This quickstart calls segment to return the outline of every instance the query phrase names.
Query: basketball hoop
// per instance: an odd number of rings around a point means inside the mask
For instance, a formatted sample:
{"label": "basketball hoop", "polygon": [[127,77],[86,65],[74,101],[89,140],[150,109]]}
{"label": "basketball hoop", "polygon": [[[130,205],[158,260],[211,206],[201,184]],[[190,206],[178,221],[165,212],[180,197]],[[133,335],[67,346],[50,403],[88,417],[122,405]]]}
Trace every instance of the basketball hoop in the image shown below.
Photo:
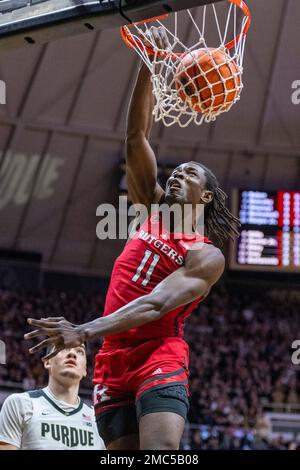
{"label": "basketball hoop", "polygon": [[[121,35],[126,44],[138,54],[150,70],[155,102],[153,114],[156,122],[162,121],[167,127],[177,123],[182,127],[186,127],[193,121],[198,125],[207,122],[215,121],[219,115],[230,110],[233,105],[240,99],[240,95],[243,88],[242,76],[243,72],[243,61],[246,37],[251,21],[250,12],[244,0],[226,0],[227,16],[223,14],[225,3],[217,4],[222,10],[221,14],[215,4],[207,5],[193,10],[187,10],[169,15],[165,15],[129,25],[121,28]],[[168,46],[164,49],[159,49],[150,31],[153,26],[163,28],[168,40]],[[183,42],[180,32],[182,24],[189,33],[189,38]],[[209,21],[209,32],[205,31]]]}

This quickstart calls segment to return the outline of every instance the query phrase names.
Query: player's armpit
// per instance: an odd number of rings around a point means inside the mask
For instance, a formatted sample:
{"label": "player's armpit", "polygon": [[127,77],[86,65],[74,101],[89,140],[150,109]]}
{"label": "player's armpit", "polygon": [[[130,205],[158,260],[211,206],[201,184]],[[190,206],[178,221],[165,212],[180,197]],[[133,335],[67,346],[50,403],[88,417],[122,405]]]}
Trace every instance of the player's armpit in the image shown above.
{"label": "player's armpit", "polygon": [[213,245],[210,245],[201,243],[194,245],[192,250],[187,254],[185,267],[187,276],[192,277],[196,276],[203,280],[206,280],[208,287],[211,288],[219,279],[224,272],[225,264],[225,258],[221,250]]}

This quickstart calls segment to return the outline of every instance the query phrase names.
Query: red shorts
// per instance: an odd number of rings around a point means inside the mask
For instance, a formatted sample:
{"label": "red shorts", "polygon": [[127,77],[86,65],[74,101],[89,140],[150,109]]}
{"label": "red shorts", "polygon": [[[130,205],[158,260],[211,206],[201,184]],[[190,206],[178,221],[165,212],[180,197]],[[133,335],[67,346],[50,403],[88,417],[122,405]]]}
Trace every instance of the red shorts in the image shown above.
{"label": "red shorts", "polygon": [[114,347],[106,342],[95,358],[94,391],[94,403],[96,415],[113,407],[127,406],[135,403],[146,392],[171,385],[184,385],[188,392],[188,375],[189,353],[188,346],[182,338],[173,337],[144,341],[134,346],[120,348],[120,345]]}

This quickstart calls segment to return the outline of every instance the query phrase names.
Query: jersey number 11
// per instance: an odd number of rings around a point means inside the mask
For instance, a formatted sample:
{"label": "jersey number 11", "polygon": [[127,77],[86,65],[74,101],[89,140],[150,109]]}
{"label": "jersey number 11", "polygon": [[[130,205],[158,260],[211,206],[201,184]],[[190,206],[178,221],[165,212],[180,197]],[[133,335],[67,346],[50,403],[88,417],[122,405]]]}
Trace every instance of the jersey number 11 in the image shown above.
{"label": "jersey number 11", "polygon": [[[136,283],[141,276],[145,278],[143,280],[140,285],[147,286],[149,282],[154,269],[158,262],[160,258],[160,255],[155,254],[151,251],[150,250],[146,250],[144,254],[144,256],[135,274],[132,278],[132,281]],[[152,255],[153,259],[146,273],[142,273],[143,270],[147,262]]]}

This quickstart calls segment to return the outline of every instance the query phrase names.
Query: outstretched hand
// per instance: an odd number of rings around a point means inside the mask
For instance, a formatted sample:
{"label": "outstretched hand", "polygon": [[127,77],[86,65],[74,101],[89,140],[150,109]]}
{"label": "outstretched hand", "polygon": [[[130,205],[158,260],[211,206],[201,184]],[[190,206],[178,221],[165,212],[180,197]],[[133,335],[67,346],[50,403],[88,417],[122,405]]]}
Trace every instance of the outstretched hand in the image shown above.
{"label": "outstretched hand", "polygon": [[24,340],[30,340],[42,336],[49,336],[28,351],[33,354],[43,349],[53,345],[53,350],[47,355],[43,357],[43,360],[50,359],[63,349],[81,346],[80,345],[84,342],[82,331],[80,327],[73,324],[68,321],[63,317],[51,317],[47,318],[43,318],[39,320],[30,318],[26,320],[31,326],[36,327],[36,329],[24,335]]}

